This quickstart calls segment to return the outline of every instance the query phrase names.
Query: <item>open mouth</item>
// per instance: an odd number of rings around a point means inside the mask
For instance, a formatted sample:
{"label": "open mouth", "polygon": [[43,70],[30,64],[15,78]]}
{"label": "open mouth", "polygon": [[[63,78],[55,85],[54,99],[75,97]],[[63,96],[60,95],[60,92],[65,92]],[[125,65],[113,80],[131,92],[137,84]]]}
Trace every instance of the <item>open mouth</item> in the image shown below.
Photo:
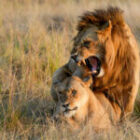
{"label": "open mouth", "polygon": [[85,59],[85,62],[90,71],[92,72],[93,76],[97,76],[100,72],[101,65],[101,61],[95,56],[90,56],[92,57],[87,57],[89,58]]}
{"label": "open mouth", "polygon": [[86,65],[91,72],[93,76],[97,76],[100,72],[101,66],[101,62],[98,57],[94,56],[91,56],[86,59],[83,60],[83,57],[78,57],[77,55],[73,55],[71,58],[79,65]]}

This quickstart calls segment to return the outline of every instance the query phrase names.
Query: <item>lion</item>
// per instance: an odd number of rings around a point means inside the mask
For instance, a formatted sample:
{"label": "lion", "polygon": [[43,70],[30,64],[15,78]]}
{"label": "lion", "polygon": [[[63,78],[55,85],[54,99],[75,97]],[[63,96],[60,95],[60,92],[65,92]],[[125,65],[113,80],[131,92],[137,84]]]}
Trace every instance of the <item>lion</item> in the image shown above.
{"label": "lion", "polygon": [[108,100],[104,94],[99,92],[98,94],[93,94],[92,90],[88,87],[87,86],[80,78],[75,76],[70,76],[72,77],[67,77],[61,84],[60,82],[58,87],[57,85],[57,90],[59,99],[56,110],[54,113],[53,117],[56,119],[57,119],[62,116],[65,121],[75,130],[80,128],[81,124],[90,124],[95,131],[101,130],[105,130],[111,128],[111,126],[117,122],[120,116],[118,116],[115,112],[112,105]]}
{"label": "lion", "polygon": [[[107,97],[109,102],[113,104],[117,104],[120,109],[115,112],[119,114],[121,108],[121,119],[126,117],[133,112],[134,105],[137,93],[138,93],[139,81],[140,64],[139,51],[136,40],[134,36],[129,27],[124,20],[123,16],[123,12],[120,8],[116,7],[109,7],[105,10],[100,9],[93,12],[86,12],[81,18],[78,24],[77,28],[78,32],[74,40],[74,46],[71,52],[71,55],[76,55],[75,59],[78,57],[79,49],[82,43],[88,40],[91,40],[87,42],[94,44],[92,49],[95,49],[93,57],[97,59],[100,63],[99,71],[101,72],[101,76],[94,76],[94,82],[92,86],[92,90],[96,95],[96,92],[101,92]],[[88,53],[83,52],[83,58],[80,56],[81,61]],[[87,58],[88,62],[92,65],[90,61],[91,57]]]}

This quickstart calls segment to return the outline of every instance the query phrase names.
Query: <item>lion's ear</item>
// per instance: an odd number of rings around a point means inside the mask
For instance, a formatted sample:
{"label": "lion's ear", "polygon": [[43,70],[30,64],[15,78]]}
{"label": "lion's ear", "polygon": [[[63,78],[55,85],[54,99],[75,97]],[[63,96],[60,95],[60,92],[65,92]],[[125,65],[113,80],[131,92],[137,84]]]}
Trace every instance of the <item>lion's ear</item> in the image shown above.
{"label": "lion's ear", "polygon": [[98,35],[99,40],[101,40],[101,41],[106,39],[109,35],[111,35],[112,24],[110,20],[106,22],[101,26],[100,26],[98,31],[96,31]]}
{"label": "lion's ear", "polygon": [[110,20],[108,21],[102,26],[102,30],[111,30],[112,26],[112,24]]}

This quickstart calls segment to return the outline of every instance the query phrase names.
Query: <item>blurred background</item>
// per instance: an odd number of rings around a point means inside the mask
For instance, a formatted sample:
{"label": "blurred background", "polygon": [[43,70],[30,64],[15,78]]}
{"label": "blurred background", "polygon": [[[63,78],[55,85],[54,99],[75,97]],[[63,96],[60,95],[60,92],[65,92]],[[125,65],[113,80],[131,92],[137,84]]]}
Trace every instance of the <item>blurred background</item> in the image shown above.
{"label": "blurred background", "polygon": [[[62,133],[60,133],[55,125],[51,123],[50,118],[51,110],[54,103],[53,102],[50,95],[50,91],[51,79],[54,71],[67,62],[70,55],[70,51],[72,47],[72,40],[76,33],[76,26],[80,15],[87,11],[92,11],[99,8],[105,8],[110,5],[113,6],[117,6],[124,10],[124,16],[126,21],[129,25],[136,38],[139,46],[140,42],[140,0],[65,0],[0,0],[0,137],[6,139],[46,139],[71,139],[72,135],[68,134],[66,129],[62,129]],[[130,139],[135,137],[140,139],[139,130],[134,128],[140,128],[139,117],[140,119],[140,98],[138,94],[134,114],[135,121],[133,121],[126,124],[133,130],[130,134]],[[77,135],[77,139],[82,139],[85,135],[89,136],[91,135],[87,135],[87,131],[83,130],[80,134]],[[112,132],[111,137],[112,138],[116,137]],[[118,131],[121,137],[122,131]]]}

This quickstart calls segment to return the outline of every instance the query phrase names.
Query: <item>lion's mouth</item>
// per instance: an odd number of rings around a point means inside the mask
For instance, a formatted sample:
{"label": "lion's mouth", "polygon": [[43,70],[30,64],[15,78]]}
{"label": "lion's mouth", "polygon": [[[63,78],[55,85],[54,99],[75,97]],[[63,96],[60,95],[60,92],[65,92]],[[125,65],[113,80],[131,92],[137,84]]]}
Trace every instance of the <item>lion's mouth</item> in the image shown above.
{"label": "lion's mouth", "polygon": [[89,57],[86,59],[85,60],[86,65],[92,73],[94,75],[92,76],[97,76],[100,72],[101,66],[101,62],[96,56],[92,56],[90,57]]}
{"label": "lion's mouth", "polygon": [[86,65],[91,72],[93,76],[97,76],[100,72],[101,66],[101,62],[97,56],[91,56],[86,59],[83,59],[83,57],[80,57],[76,55],[72,55],[71,58],[79,65]]}

